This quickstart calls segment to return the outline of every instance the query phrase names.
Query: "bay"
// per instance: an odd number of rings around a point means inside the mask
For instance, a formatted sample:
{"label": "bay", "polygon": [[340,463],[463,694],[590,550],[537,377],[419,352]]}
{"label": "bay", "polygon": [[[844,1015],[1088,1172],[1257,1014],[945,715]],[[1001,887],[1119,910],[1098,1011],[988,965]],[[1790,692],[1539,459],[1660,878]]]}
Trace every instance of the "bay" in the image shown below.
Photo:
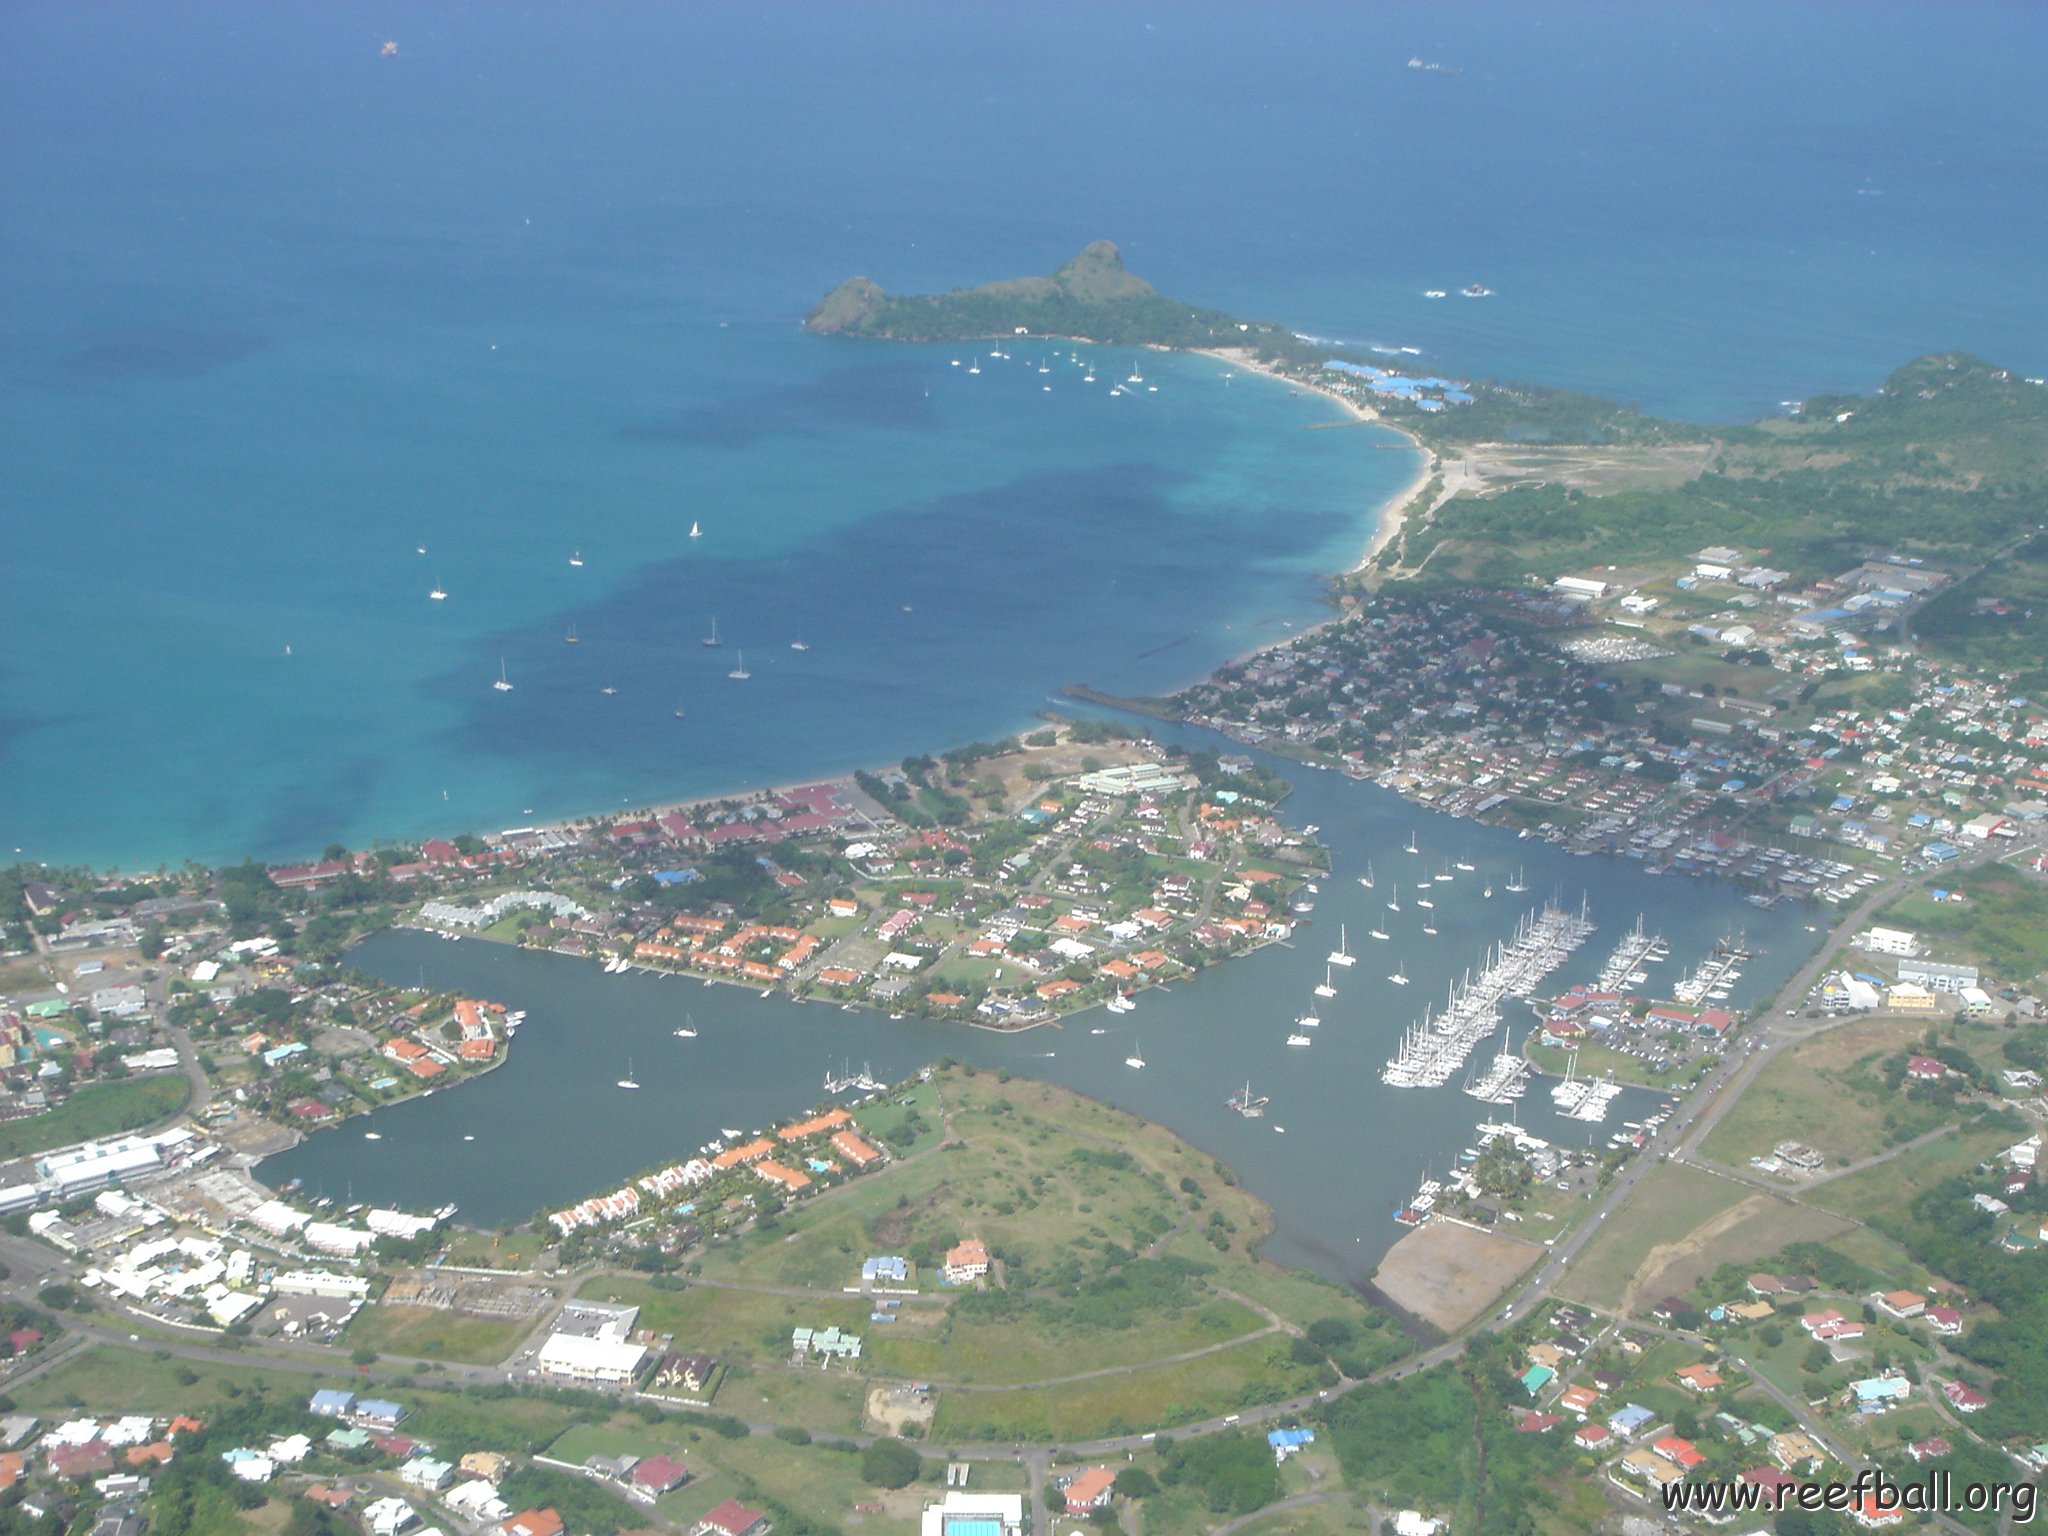
{"label": "bay", "polygon": [[[1740,418],[1823,388],[1868,388],[1912,352],[1956,345],[2048,373],[2048,311],[2034,301],[2048,216],[2048,149],[2033,122],[2048,10],[1921,1],[1648,8],[1601,0],[1424,8],[1310,3],[1270,16],[1231,6],[556,7],[531,0],[399,17],[361,0],[305,8],[232,0],[198,10],[115,3],[0,11],[0,492],[10,599],[0,606],[0,851],[134,867],[458,831],[809,774],[1004,732],[1067,680],[1133,690],[1178,681],[1315,610],[1316,573],[1345,563],[1408,464],[1357,434],[1300,431],[1322,408],[1224,384],[1206,363],[1158,364],[1158,397],[957,389],[944,354],[823,342],[795,330],[806,305],[855,269],[909,292],[1049,268],[1102,236],[1169,292],[1364,344],[1417,347],[1431,368],[1595,388],[1701,419]],[[756,672],[745,707],[693,639],[718,611]],[[1497,290],[1483,302],[1422,296],[1474,280]],[[802,663],[785,649],[799,619],[823,639]],[[517,691],[490,691],[502,655]]]}

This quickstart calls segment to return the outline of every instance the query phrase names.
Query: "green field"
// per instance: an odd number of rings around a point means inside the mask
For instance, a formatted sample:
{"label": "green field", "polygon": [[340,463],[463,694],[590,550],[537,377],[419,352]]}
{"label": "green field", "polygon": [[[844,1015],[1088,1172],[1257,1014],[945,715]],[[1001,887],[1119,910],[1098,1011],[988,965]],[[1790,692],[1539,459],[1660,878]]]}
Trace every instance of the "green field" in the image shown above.
{"label": "green field", "polygon": [[366,1306],[348,1326],[343,1342],[348,1348],[367,1347],[388,1354],[477,1364],[496,1364],[506,1358],[533,1323],[461,1315],[444,1309],[379,1305]]}
{"label": "green field", "polygon": [[822,1294],[815,1300],[704,1286],[679,1289],[658,1288],[638,1278],[600,1276],[586,1282],[577,1293],[583,1299],[616,1300],[641,1307],[640,1327],[674,1335],[677,1350],[702,1350],[722,1362],[781,1362],[788,1357],[791,1331],[798,1327],[824,1328],[830,1325],[861,1334],[867,1333],[868,1304],[840,1296]]}
{"label": "green field", "polygon": [[0,1124],[0,1159],[13,1158],[80,1141],[136,1129],[180,1111],[190,1098],[191,1082],[182,1072],[85,1086],[49,1113]]}
{"label": "green field", "polygon": [[1192,1422],[1307,1391],[1315,1384],[1312,1373],[1288,1363],[1285,1341],[1260,1338],[1188,1361],[1127,1371],[1093,1380],[1055,1388],[942,1393],[933,1432],[938,1441],[1049,1442],[1086,1439]]}
{"label": "green field", "polygon": [[1560,1282],[1559,1293],[1610,1309],[1621,1307],[1631,1281],[1655,1249],[1675,1247],[1698,1227],[1753,1193],[1739,1183],[1688,1167],[1663,1164],[1645,1178],[1623,1208],[1610,1217],[1600,1232],[1573,1262],[1567,1277]]}
{"label": "green field", "polygon": [[1860,1221],[1894,1211],[1905,1211],[1919,1194],[1949,1178],[1968,1173],[2016,1138],[2007,1133],[1980,1132],[1944,1137],[1888,1161],[1829,1182],[1810,1191],[1805,1197],[1809,1202]]}
{"label": "green field", "polygon": [[456,1228],[442,1257],[444,1262],[452,1267],[523,1272],[529,1270],[549,1242],[541,1233],[529,1231],[506,1234],[489,1233]]}
{"label": "green field", "polygon": [[309,1395],[319,1387],[344,1384],[352,1370],[338,1355],[332,1370],[321,1375],[179,1359],[139,1349],[102,1345],[83,1351],[44,1375],[13,1388],[9,1394],[23,1411],[41,1413],[73,1403],[107,1411],[199,1414],[236,1394],[258,1391],[286,1399]]}
{"label": "green field", "polygon": [[1103,1367],[1146,1363],[1252,1334],[1270,1326],[1256,1312],[1221,1297],[1199,1300],[1195,1305],[1174,1311],[1142,1311],[1127,1328],[1107,1329],[1068,1317],[1055,1299],[1033,1309],[1027,1327],[1004,1319],[975,1320],[953,1317],[930,1336],[920,1338],[891,1332],[892,1324],[869,1328],[866,1352],[878,1372],[913,1379],[945,1383],[1008,1384],[1056,1379]]}
{"label": "green field", "polygon": [[[1702,1149],[1708,1157],[1737,1168],[1785,1140],[1804,1142],[1833,1160],[1852,1161],[1936,1128],[1955,1114],[1886,1088],[1879,1070],[1883,1057],[1917,1046],[1932,1020],[1919,1018],[1862,1018],[1838,1025],[1774,1057],[1705,1141]],[[1957,1040],[1966,1049],[1981,1049],[1976,1042],[1988,1032],[1967,1028]]]}

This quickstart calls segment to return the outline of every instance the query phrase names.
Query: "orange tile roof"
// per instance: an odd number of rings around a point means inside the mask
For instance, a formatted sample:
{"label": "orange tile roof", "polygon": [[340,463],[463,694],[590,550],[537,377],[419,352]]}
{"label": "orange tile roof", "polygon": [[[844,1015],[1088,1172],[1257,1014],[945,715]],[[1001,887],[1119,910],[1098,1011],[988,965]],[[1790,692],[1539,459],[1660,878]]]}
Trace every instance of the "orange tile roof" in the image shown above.
{"label": "orange tile roof", "polygon": [[831,1145],[844,1156],[857,1164],[864,1166],[881,1158],[882,1154],[853,1131],[840,1131],[832,1137]]}
{"label": "orange tile roof", "polygon": [[852,1123],[852,1117],[845,1109],[836,1107],[808,1120],[789,1124],[777,1132],[779,1139],[785,1142],[800,1140]]}
{"label": "orange tile roof", "polygon": [[743,1145],[730,1148],[716,1155],[711,1161],[714,1168],[727,1169],[755,1161],[767,1156],[775,1150],[775,1143],[765,1136]]}
{"label": "orange tile roof", "polygon": [[754,1165],[754,1172],[763,1178],[786,1188],[793,1192],[802,1190],[813,1182],[807,1174],[787,1167],[771,1159],[765,1159]]}

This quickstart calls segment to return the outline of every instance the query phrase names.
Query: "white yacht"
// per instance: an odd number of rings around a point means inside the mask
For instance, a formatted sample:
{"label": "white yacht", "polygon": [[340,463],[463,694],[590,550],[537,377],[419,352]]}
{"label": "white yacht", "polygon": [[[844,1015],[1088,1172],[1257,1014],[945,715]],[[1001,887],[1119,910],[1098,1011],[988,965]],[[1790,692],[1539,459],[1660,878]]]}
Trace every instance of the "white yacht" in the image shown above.
{"label": "white yacht", "polygon": [[506,671],[505,659],[501,655],[501,674],[499,679],[494,682],[493,687],[495,691],[506,692],[512,691],[514,685],[510,684]]}

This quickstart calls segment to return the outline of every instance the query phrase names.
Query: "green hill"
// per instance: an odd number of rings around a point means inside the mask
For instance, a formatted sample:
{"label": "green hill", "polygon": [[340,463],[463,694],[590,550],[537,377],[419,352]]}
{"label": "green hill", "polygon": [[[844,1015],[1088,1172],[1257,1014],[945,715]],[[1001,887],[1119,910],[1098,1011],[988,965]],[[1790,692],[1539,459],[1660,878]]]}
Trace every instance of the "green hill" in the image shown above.
{"label": "green hill", "polygon": [[867,277],[853,277],[828,294],[806,317],[805,327],[815,333],[927,342],[956,341],[1028,334],[1117,344],[1191,348],[1230,346],[1252,348],[1269,357],[1294,355],[1302,346],[1286,329],[1173,300],[1127,270],[1117,247],[1108,241],[1095,241],[1050,276],[1011,279],[936,295],[892,296]]}

